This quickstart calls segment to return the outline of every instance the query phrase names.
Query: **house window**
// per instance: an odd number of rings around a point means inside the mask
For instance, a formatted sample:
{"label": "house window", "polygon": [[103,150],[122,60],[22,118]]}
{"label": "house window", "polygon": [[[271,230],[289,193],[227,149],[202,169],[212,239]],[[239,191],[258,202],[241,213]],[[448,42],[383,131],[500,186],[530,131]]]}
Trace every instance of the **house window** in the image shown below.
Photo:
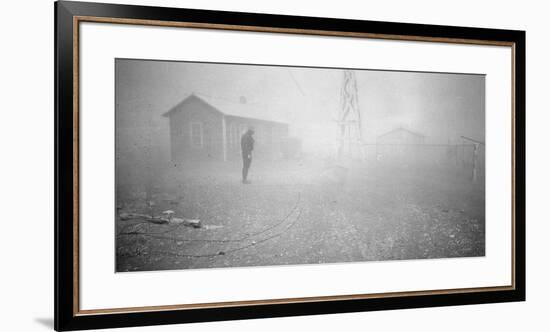
{"label": "house window", "polygon": [[191,132],[190,130],[191,136],[191,146],[198,148],[202,148],[203,146],[203,130],[202,123],[198,122],[192,122],[191,125]]}
{"label": "house window", "polygon": [[235,123],[233,126],[233,131],[235,146],[239,146],[240,139],[241,135],[239,134],[239,130],[237,125]]}
{"label": "house window", "polygon": [[184,127],[182,126],[183,127],[179,128],[179,131],[178,129],[176,135],[182,137],[185,135],[185,131],[186,131]]}
{"label": "house window", "polygon": [[230,125],[229,140],[229,145],[232,146],[238,146],[239,138],[239,134],[237,125],[233,123],[233,124]]}

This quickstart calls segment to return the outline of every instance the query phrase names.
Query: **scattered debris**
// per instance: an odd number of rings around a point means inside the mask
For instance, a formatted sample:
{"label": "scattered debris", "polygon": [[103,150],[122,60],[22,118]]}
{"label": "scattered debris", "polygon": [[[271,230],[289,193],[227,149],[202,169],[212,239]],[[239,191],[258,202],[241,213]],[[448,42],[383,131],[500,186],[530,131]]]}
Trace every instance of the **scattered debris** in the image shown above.
{"label": "scattered debris", "polygon": [[199,219],[193,219],[173,217],[174,211],[168,210],[163,212],[163,216],[153,216],[144,214],[134,213],[121,213],[119,216],[121,220],[142,219],[153,223],[160,224],[182,224],[195,228],[200,228],[201,224]]}
{"label": "scattered debris", "polygon": [[121,213],[120,212],[119,216],[121,220],[142,219],[151,218],[151,216],[143,214],[133,213],[123,213],[125,212]]}
{"label": "scattered debris", "polygon": [[203,228],[207,230],[213,230],[223,228],[223,226],[221,225],[205,225],[201,228]]}
{"label": "scattered debris", "polygon": [[174,217],[170,219],[169,223],[176,224],[183,224],[187,226],[190,226],[194,228],[201,228],[202,226],[199,219],[194,219],[180,218]]}
{"label": "scattered debris", "polygon": [[164,216],[170,221],[175,213],[175,212],[171,210],[167,210],[162,212],[163,216]]}

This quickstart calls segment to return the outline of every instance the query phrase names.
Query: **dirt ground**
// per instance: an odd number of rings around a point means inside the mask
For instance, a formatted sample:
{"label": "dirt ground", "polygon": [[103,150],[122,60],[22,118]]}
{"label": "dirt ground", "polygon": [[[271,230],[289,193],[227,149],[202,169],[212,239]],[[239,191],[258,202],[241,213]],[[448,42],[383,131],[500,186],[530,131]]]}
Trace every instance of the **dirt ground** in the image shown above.
{"label": "dirt ground", "polygon": [[250,173],[251,185],[240,184],[240,162],[185,165],[167,171],[157,178],[151,206],[147,205],[143,186],[117,190],[117,208],[119,213],[129,212],[159,215],[165,210],[173,210],[176,216],[200,219],[202,228],[195,228],[177,224],[157,224],[140,220],[116,220],[116,268],[117,272],[292,264],[301,264],[485,256],[485,244],[484,189],[482,184],[471,182],[466,171],[449,167],[390,167],[383,165],[365,163],[345,166],[316,161],[263,162],[254,160]]}

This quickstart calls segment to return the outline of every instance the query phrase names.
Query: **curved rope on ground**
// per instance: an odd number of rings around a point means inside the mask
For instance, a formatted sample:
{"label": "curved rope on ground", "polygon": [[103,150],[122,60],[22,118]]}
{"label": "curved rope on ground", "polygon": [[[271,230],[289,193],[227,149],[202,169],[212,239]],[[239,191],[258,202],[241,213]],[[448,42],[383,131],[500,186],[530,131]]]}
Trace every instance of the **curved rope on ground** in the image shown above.
{"label": "curved rope on ground", "polygon": [[[142,236],[164,240],[169,240],[185,242],[212,242],[219,243],[240,242],[244,241],[254,236],[260,235],[273,229],[283,224],[292,214],[298,207],[301,200],[301,193],[299,193],[295,203],[293,207],[287,215],[278,222],[260,231],[250,233],[243,237],[235,239],[193,239],[183,238],[168,236],[159,236],[159,234],[165,234],[173,231],[180,227],[183,224],[180,224],[176,227],[172,229],[165,231],[152,233],[150,232],[126,232],[122,231],[117,234],[117,238],[123,236],[131,236],[129,235]],[[133,225],[145,224],[150,222],[142,222],[134,224]]]}
{"label": "curved rope on ground", "polygon": [[[217,253],[197,254],[184,254],[168,251],[153,251],[149,253],[149,255],[154,254],[166,255],[173,256],[182,257],[197,258],[214,257],[227,254],[232,253],[249,248],[268,241],[284,234],[296,225],[301,216],[302,211],[300,208],[296,217],[292,223],[291,223],[282,231],[266,238],[256,241],[246,245],[234,248],[223,251],[218,251]],[[138,254],[132,256],[140,256]]]}

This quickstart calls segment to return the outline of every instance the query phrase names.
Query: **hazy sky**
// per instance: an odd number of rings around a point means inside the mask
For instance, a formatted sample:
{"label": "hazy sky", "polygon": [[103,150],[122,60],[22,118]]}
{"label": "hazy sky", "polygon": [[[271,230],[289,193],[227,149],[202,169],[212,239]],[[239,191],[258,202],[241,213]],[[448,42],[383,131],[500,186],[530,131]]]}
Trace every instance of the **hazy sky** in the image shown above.
{"label": "hazy sky", "polygon": [[[167,126],[167,119],[160,116],[191,93],[238,102],[240,96],[245,96],[248,102],[258,104],[281,121],[290,124],[291,133],[306,140],[318,139],[323,136],[330,137],[335,136],[343,73],[341,69],[304,68],[153,61],[117,60],[116,73],[117,117],[122,120],[134,117],[139,112],[149,111],[153,122]],[[457,143],[461,135],[484,141],[485,111],[485,76],[479,75],[447,74],[356,70],[360,109],[363,122],[362,127],[365,142],[374,142],[377,136],[400,126],[424,134],[428,143]]]}

